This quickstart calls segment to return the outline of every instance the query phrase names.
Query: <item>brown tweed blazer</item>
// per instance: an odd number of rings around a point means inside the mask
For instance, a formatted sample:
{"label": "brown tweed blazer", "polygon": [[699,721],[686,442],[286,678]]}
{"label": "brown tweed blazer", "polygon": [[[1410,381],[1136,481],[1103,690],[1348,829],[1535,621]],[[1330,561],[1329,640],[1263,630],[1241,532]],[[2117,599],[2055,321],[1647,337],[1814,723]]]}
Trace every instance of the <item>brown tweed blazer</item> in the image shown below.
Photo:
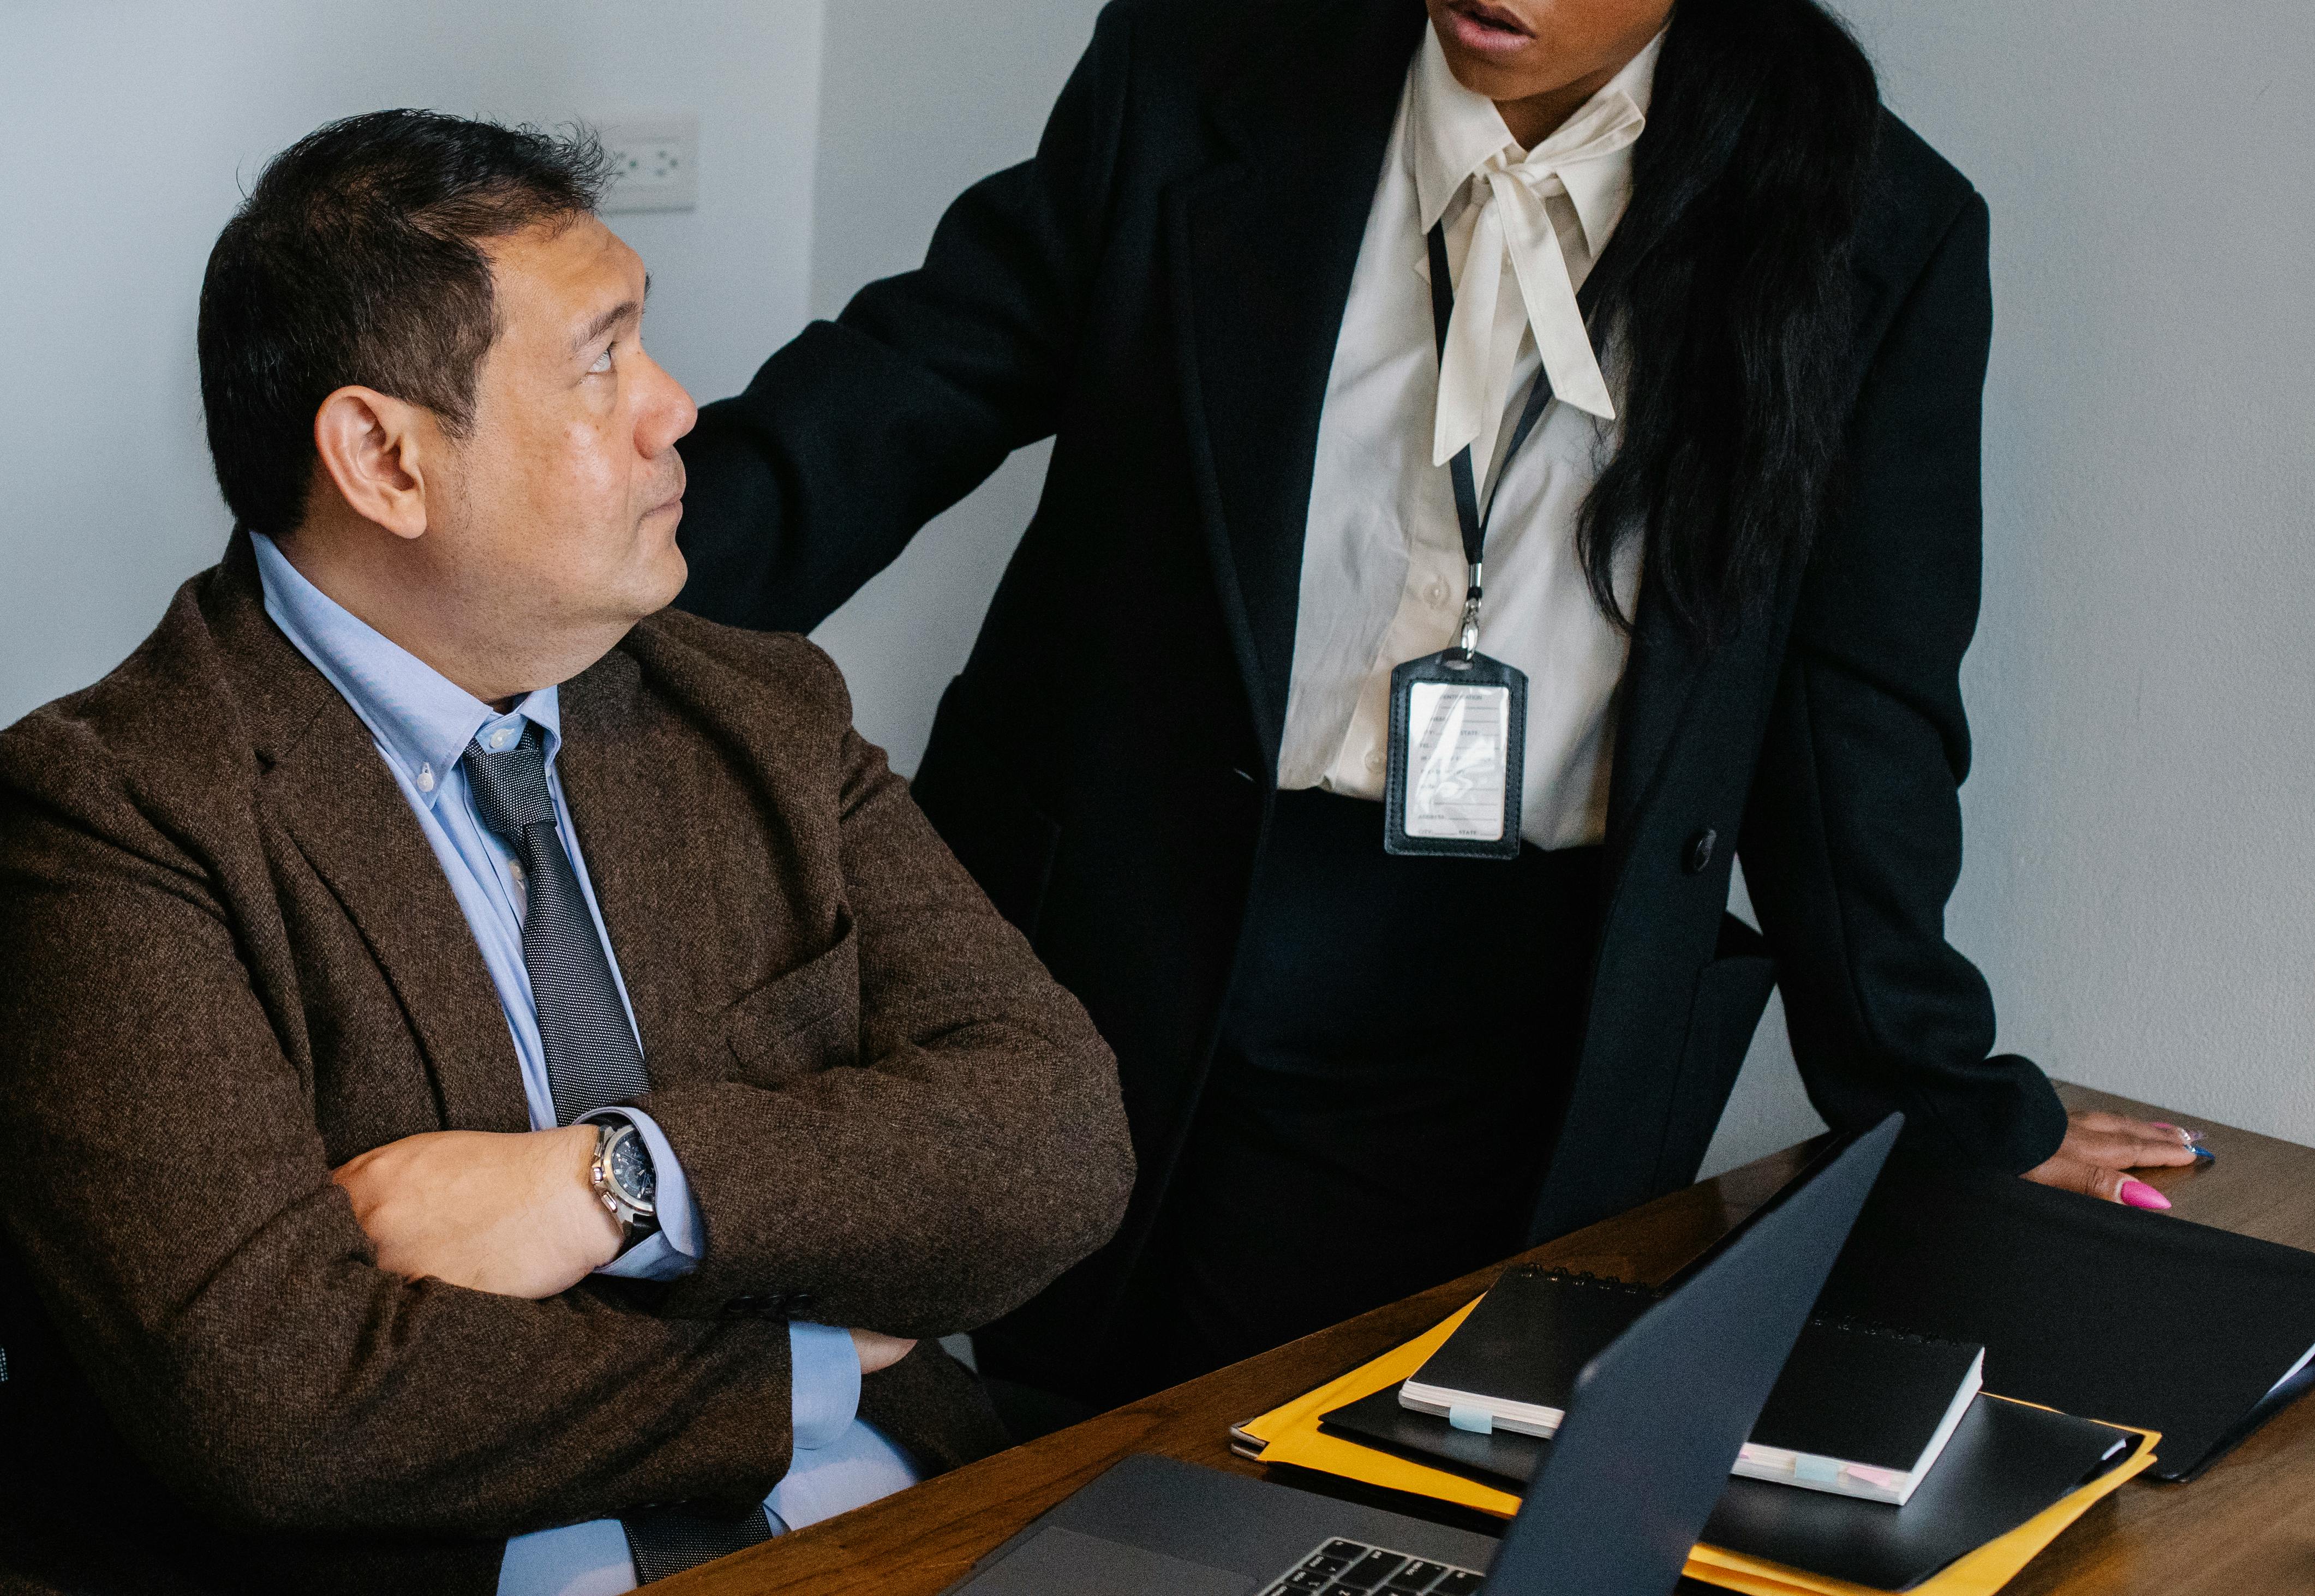
{"label": "brown tweed blazer", "polygon": [[[596,1281],[538,1303],[384,1273],[330,1169],[365,1149],[424,1130],[528,1129],[518,1062],[483,962],[441,871],[359,721],[265,616],[252,551],[237,535],[223,564],[185,584],[156,632],[111,676],[0,732],[0,1223],[16,1256],[0,1552],[15,1579],[82,1589],[492,1590],[506,1535],[670,1501],[759,1499],[789,1466],[788,1315],[930,1339],[1008,1311],[1112,1235],[1133,1173],[1111,1056],[1086,1017],[956,864],[876,749],[854,732],[839,673],[812,644],[663,613],[563,688],[562,780],[642,1033],[655,1090],[642,1101],[678,1150],[706,1221],[705,1259],[665,1287]],[[999,1444],[976,1384],[929,1343],[865,1388],[861,1411],[933,1467]]]}

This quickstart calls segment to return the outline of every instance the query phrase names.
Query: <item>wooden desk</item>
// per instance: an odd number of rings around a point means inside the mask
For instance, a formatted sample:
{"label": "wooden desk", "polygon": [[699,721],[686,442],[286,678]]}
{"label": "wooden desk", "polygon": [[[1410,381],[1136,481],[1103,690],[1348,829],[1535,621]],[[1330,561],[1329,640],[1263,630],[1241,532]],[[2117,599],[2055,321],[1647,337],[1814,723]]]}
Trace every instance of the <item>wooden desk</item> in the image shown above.
{"label": "wooden desk", "polygon": [[[1427,1329],[1491,1284],[1499,1264],[957,1471],[883,1501],[663,1583],[668,1596],[932,1596],[963,1576],[978,1558],[1122,1456],[1146,1450],[1255,1476],[1263,1470],[1228,1452],[1226,1427],[1274,1406]],[[2289,1409],[2190,1485],[2133,1482],[2091,1510],[2005,1590],[2016,1596],[2174,1596],[2209,1591],[2231,1596],[2309,1596],[2315,1577],[2315,1400]],[[1661,1281],[1762,1201],[1801,1166],[1804,1149],[1794,1148],[1540,1247],[1519,1259],[1651,1281]],[[2216,1164],[2150,1175],[2183,1218],[2315,1250],[2315,1148],[2204,1123]],[[2195,1122],[2186,1116],[2066,1086],[2068,1106]]]}

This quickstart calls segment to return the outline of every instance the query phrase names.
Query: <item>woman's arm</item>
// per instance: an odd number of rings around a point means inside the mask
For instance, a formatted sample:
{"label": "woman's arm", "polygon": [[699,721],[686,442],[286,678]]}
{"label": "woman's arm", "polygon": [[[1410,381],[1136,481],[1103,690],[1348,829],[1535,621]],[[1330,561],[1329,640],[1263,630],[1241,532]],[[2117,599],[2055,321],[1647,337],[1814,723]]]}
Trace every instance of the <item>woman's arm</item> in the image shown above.
{"label": "woman's arm", "polygon": [[1867,375],[1850,430],[1845,510],[1827,526],[1804,584],[1740,846],[1749,891],[1777,957],[1794,1051],[1814,1104],[1833,1125],[1867,1124],[1892,1108],[1908,1113],[1907,1143],[1933,1157],[2019,1171],[2112,1198],[2121,1195],[2123,1167],[2193,1159],[2176,1131],[2097,1115],[2073,1126],[2047,1079],[2028,1059],[1991,1052],[1996,1033],[1991,993],[1979,971],[1945,939],[1943,915],[1963,861],[1958,785],[1968,772],[1969,736],[1959,689],[1959,667],[1975,627],[1980,596],[1982,394],[1991,329],[1987,207],[1974,193],[1958,211],[1896,314]]}
{"label": "woman's arm", "polygon": [[680,448],[689,474],[680,539],[692,569],[679,605],[711,620],[765,629],[807,631],[895,558],[920,527],[978,486],[1013,450],[1052,432],[1094,275],[1125,109],[1131,20],[1112,5],[1057,102],[1034,158],[972,186],[945,214],[920,269],[865,287],[835,322],[815,323],[770,359],[741,395],[707,405]]}

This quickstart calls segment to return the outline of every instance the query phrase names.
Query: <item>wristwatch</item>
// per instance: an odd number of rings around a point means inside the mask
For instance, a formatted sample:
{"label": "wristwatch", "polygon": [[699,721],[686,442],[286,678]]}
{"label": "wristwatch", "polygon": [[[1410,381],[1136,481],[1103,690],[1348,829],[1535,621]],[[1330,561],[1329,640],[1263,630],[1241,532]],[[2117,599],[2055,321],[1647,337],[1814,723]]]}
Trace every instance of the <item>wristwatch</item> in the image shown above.
{"label": "wristwatch", "polygon": [[597,1121],[597,1142],[590,1175],[590,1187],[602,1205],[620,1222],[625,1246],[659,1228],[654,1202],[656,1181],[653,1160],[638,1128],[629,1120],[620,1117]]}

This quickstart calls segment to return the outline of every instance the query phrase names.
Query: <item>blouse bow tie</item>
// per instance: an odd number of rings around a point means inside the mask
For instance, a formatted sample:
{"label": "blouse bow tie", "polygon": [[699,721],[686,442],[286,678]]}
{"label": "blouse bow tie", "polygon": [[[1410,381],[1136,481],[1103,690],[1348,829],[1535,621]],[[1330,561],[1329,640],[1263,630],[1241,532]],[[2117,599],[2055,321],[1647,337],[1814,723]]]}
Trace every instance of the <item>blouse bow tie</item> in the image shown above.
{"label": "blouse bow tie", "polygon": [[[1468,445],[1482,474],[1491,462],[1524,331],[1531,328],[1553,395],[1602,420],[1614,420],[1614,408],[1579,306],[1571,271],[1545,201],[1567,192],[1564,172],[1615,155],[1637,140],[1645,118],[1631,99],[1619,93],[1593,104],[1516,162],[1501,151],[1470,176],[1477,217],[1459,274],[1441,367],[1434,431],[1434,465],[1444,465]],[[1526,325],[1497,326],[1497,311],[1507,266],[1524,304]]]}

